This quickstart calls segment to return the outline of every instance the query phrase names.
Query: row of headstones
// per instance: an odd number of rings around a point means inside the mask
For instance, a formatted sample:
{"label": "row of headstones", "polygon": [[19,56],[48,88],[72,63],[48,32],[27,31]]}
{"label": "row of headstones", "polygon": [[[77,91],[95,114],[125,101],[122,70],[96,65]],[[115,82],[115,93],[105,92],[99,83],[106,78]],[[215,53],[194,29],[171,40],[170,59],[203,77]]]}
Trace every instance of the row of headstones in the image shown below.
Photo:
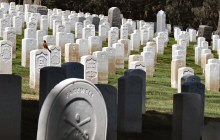
{"label": "row of headstones", "polygon": [[[42,126],[42,122],[46,121],[48,117],[56,118],[59,108],[62,110],[63,114],[60,114],[64,120],[65,126],[61,121],[61,124],[52,124],[56,126],[53,130],[57,128],[58,126],[63,124],[63,132],[69,132],[68,136],[74,133],[81,133],[80,129],[86,129],[82,132],[88,131],[84,135],[89,135],[90,138],[97,139],[106,139],[106,128],[108,131],[107,136],[109,140],[117,140],[117,130],[123,132],[141,132],[142,126],[142,113],[145,113],[146,79],[146,75],[144,71],[140,70],[129,70],[125,72],[125,76],[123,76],[119,79],[118,92],[122,93],[117,95],[117,90],[115,87],[108,85],[96,85],[97,87],[88,81],[82,80],[83,76],[83,65],[72,62],[70,63],[63,64],[62,68],[58,67],[45,67],[41,69],[40,80],[40,94],[39,107],[41,111],[39,120],[38,139],[45,139],[44,135],[47,131],[43,132],[48,126]],[[0,138],[3,139],[20,139],[21,107],[21,77],[14,75],[0,75],[1,87],[0,85],[1,91],[0,97],[1,101],[0,106],[2,108],[0,112],[1,116],[1,124],[7,124],[6,128],[1,127]],[[61,90],[60,86],[64,89],[70,85],[64,84],[69,80],[74,87],[66,90],[69,91],[61,95],[66,98],[58,104],[55,115],[48,116],[44,113],[52,110],[52,106],[48,105],[51,103],[53,97],[57,95],[58,89]],[[63,102],[69,104],[69,105],[66,109],[62,107]],[[73,118],[67,114],[72,113],[75,118]],[[70,131],[73,128],[78,130],[76,132]],[[50,139],[55,136],[51,135],[46,138]],[[75,138],[81,136],[71,135]],[[131,106],[132,102],[138,103]],[[69,113],[68,108],[72,108],[70,112]],[[43,106],[42,105],[45,99],[46,100]],[[76,99],[72,97],[76,95]],[[86,128],[81,128],[83,125]],[[82,78],[80,79],[74,79],[76,78]],[[7,110],[13,110],[13,112]],[[85,118],[89,118],[89,121]],[[69,123],[66,119],[69,119]],[[95,129],[97,131],[93,133]],[[10,87],[13,86],[13,89]]]}
{"label": "row of headstones", "polygon": [[[39,48],[42,46],[42,40],[43,42],[42,36],[45,32],[38,30],[40,31],[35,32],[36,27],[37,28],[36,24],[39,23],[37,18],[35,17],[39,17],[39,14],[35,13],[32,13],[27,15],[32,15],[28,18],[27,25],[28,29],[25,29],[25,38],[22,42],[22,64],[23,66],[27,66],[29,65],[29,52],[35,48],[35,40],[30,40],[30,38],[36,38],[37,36],[37,44]],[[39,72],[39,69],[45,66],[51,65],[52,66],[58,66],[60,65],[60,61],[59,52],[60,49],[55,46],[50,46],[50,49],[53,50],[53,55],[50,56],[51,61],[49,63],[48,60],[48,54],[45,53],[47,52],[41,52],[44,50],[33,51],[32,56],[32,60],[34,61],[30,61],[33,64],[30,71],[30,88],[34,88],[38,87],[38,80],[39,74],[35,74]],[[57,25],[55,30],[55,32],[57,28],[58,34],[56,38],[56,43],[59,47],[64,45],[62,44],[69,43],[64,41],[66,37],[70,37],[71,42],[74,42],[74,37],[75,36],[70,33],[66,35],[63,33],[58,33],[61,31],[63,32],[64,27],[60,28],[58,27],[61,25]],[[9,36],[10,41],[13,41],[13,44],[16,44],[16,36],[14,32],[13,36]],[[121,36],[126,36],[124,32],[127,27],[128,26],[122,27]],[[9,28],[12,31],[10,32],[14,31],[13,28],[6,27],[6,32]],[[13,51],[13,58],[16,57],[16,53],[17,52]],[[133,66],[135,67],[140,65],[140,63],[137,63]],[[55,24],[56,26],[56,22],[53,21],[53,28]],[[121,62],[121,60],[116,59],[116,62]],[[41,16],[42,21],[45,17],[46,16]],[[145,38],[150,34],[146,34],[146,36],[141,38]],[[47,37],[46,35],[45,40],[48,40],[50,39],[47,39],[48,35]],[[31,49],[26,47],[29,47],[29,44],[32,48]],[[16,50],[16,47],[13,47],[14,50]],[[126,41],[125,42],[125,44],[129,44]],[[151,34],[151,37],[153,37],[153,34]],[[47,41],[50,43],[53,41]],[[35,64],[35,61],[39,61],[37,62]],[[162,44],[163,47],[163,41],[161,44]],[[114,31],[114,27],[112,30]],[[56,62],[54,61],[52,60],[56,60]],[[122,67],[124,66],[120,66],[118,67]],[[24,5],[27,6],[28,8],[28,5]],[[86,22],[83,23],[86,24]],[[86,34],[88,33],[83,33]]]}
{"label": "row of headstones", "polygon": [[[174,44],[172,47],[172,52],[171,73],[171,87],[174,88],[178,88],[178,91],[180,91],[180,82],[179,84],[180,79],[179,75],[183,75],[183,73],[187,74],[189,73],[194,74],[194,70],[190,68],[185,67],[186,65],[186,59],[187,47],[190,41],[194,42],[196,38],[195,32],[197,32],[193,29],[189,29],[189,34],[187,34],[187,32],[182,31],[178,28],[174,28],[174,36],[176,36],[176,39],[178,44]],[[207,90],[215,91],[219,91],[219,65],[220,63],[218,59],[213,59],[214,57],[210,49],[209,48],[209,44],[204,37],[198,37],[198,41],[196,46],[195,47],[195,64],[200,65],[205,76],[205,81]],[[213,35],[213,50],[218,50],[218,40],[219,36],[217,35]],[[190,32],[194,32],[194,38],[192,41],[191,37]]]}
{"label": "row of headstones", "polygon": [[[129,70],[125,72],[125,75],[118,79],[118,95],[115,87],[108,85],[96,85],[96,86],[89,82],[81,79],[71,78],[72,77],[82,77],[79,73],[82,68],[80,65],[68,63],[63,68],[55,67],[46,67],[41,70],[40,107],[41,108],[38,126],[38,134],[37,139],[42,140],[46,138],[48,140],[65,138],[69,137],[76,138],[84,137],[86,139],[100,139],[117,140],[117,131],[128,133],[141,133],[142,129],[142,113],[145,113],[146,83],[146,75],[144,71],[140,70]],[[184,138],[188,140],[199,140],[203,133],[205,139],[209,140],[211,131],[206,131],[202,133],[204,125],[205,86],[201,82],[200,78],[196,76],[188,76],[190,75],[182,77],[182,93],[174,94],[173,115],[173,140],[180,140]],[[20,140],[21,110],[21,77],[14,75],[0,75],[0,83],[1,92],[0,97],[1,101],[0,105],[1,109],[1,123],[6,125],[1,125],[0,138],[9,140],[16,139]],[[73,72],[73,66],[75,71]]]}
{"label": "row of headstones", "polygon": [[172,47],[172,53],[171,70],[171,87],[173,88],[177,88],[179,93],[181,92],[181,78],[186,75],[191,74],[189,75],[194,75],[194,71],[192,68],[188,67],[186,67],[186,62],[187,48],[190,42],[195,40],[191,40],[191,33],[187,31],[180,31],[182,30],[178,27],[174,27],[174,38],[177,42],[177,44],[173,44]]}
{"label": "row of headstones", "polygon": [[210,47],[209,48],[209,44],[204,37],[199,37],[197,43],[197,44],[195,47],[195,64],[199,65],[202,69],[205,76],[205,79],[206,89],[212,91],[219,91],[220,79],[220,61],[217,59],[215,59],[213,54],[212,54],[212,49],[213,50],[214,51],[218,50],[219,45],[218,44],[218,40],[219,36],[217,35],[213,35],[212,47]]}

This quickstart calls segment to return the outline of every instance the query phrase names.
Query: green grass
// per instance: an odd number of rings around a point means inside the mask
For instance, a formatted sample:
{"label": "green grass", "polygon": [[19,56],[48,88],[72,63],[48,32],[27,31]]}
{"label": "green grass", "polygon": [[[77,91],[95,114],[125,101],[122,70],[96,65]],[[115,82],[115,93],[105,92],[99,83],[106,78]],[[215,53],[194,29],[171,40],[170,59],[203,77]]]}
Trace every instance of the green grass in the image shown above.
{"label": "green grass", "polygon": [[[147,91],[146,100],[147,104],[146,105],[147,110],[155,110],[160,112],[164,112],[170,114],[172,113],[173,103],[173,94],[177,93],[177,89],[172,89],[170,82],[171,73],[170,69],[171,69],[172,48],[172,44],[176,43],[173,38],[170,38],[170,41],[167,47],[163,56],[159,55],[158,56],[154,77],[150,78],[147,78],[147,83],[146,87]],[[32,100],[37,101],[39,97],[38,93],[33,90],[29,89],[29,68],[25,68],[21,66],[21,42],[23,38],[23,35],[17,35],[17,55],[16,59],[13,59],[13,73],[22,76],[22,99],[26,101]],[[220,92],[212,92],[206,91],[205,115],[205,116],[209,117],[220,118],[220,109],[219,105],[220,101]],[[204,76],[202,75],[202,71],[200,67],[194,64],[194,49],[193,47],[194,43],[191,43],[187,50],[187,66],[191,67],[195,70],[195,74],[201,77],[204,84]],[[118,69],[115,75],[109,75],[109,84],[113,85],[113,86],[117,87],[118,78],[124,75],[124,71],[128,68],[128,63],[126,60],[125,65],[125,69]],[[131,54],[138,54],[141,52],[133,51],[132,50]],[[103,47],[107,47],[107,42],[103,42]],[[215,58],[217,58],[216,52],[214,52]],[[140,50],[144,49],[142,45]],[[51,34],[51,29],[48,33]]]}

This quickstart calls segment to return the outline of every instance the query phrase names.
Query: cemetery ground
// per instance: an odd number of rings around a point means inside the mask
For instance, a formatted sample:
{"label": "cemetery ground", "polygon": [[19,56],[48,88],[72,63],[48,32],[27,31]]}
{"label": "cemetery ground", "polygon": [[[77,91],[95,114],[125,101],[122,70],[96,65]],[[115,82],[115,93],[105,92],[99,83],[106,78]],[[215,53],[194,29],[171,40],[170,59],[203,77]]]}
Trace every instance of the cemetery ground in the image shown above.
{"label": "cemetery ground", "polygon": [[[143,117],[142,130],[142,134],[118,134],[118,140],[145,140],[143,139],[157,140],[161,139],[166,140],[170,140],[172,132],[172,121],[173,99],[173,94],[177,93],[177,89],[172,89],[170,82],[171,69],[172,49],[172,44],[176,43],[173,38],[170,38],[170,41],[167,48],[166,48],[163,56],[158,55],[155,74],[153,78],[147,78],[147,83],[146,87],[147,91],[146,100],[146,113]],[[39,112],[38,109],[38,102],[39,96],[38,92],[34,91],[29,88],[29,68],[25,68],[21,66],[21,41],[24,35],[17,35],[17,55],[16,59],[13,59],[13,73],[22,77],[22,126],[22,130],[21,140],[36,140],[37,128]],[[210,121],[220,121],[220,110],[219,106],[220,100],[220,96],[219,92],[210,92],[206,91],[205,108],[205,122]],[[195,71],[195,75],[200,76],[204,84],[204,77],[202,74],[202,69],[198,66],[194,64],[194,43],[190,43],[190,45],[187,49],[187,66],[192,67]],[[109,83],[117,88],[118,78],[123,75],[128,66],[126,60],[125,65],[125,69],[118,69],[116,75],[109,75]],[[103,47],[107,47],[107,42],[103,42]],[[132,54],[136,54],[140,52],[134,51],[133,50]],[[215,58],[217,58],[217,54],[218,53],[214,52]],[[144,47],[142,45],[141,49]],[[51,34],[51,31],[48,33]]]}

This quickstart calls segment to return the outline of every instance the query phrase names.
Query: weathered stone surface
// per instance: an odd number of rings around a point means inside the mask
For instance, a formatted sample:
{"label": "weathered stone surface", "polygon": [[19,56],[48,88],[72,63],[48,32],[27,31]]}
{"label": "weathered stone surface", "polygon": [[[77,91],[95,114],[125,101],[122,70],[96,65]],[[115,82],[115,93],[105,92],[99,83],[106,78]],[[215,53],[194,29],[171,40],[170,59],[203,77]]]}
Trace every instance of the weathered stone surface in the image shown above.
{"label": "weathered stone surface", "polygon": [[121,14],[120,9],[116,7],[113,7],[109,9],[108,14],[108,21],[112,27],[116,27],[120,28],[122,23]]}
{"label": "weathered stone surface", "polygon": [[105,102],[102,95],[96,86],[86,80],[71,78],[65,80],[61,82],[52,89],[45,101],[41,110],[39,119],[38,128],[37,140],[52,140],[71,139],[104,140],[106,139],[107,121],[107,112]]}
{"label": "weathered stone surface", "polygon": [[208,42],[212,41],[211,40],[212,33],[213,31],[213,27],[205,25],[201,25],[199,26],[198,35],[200,37],[205,37]]}

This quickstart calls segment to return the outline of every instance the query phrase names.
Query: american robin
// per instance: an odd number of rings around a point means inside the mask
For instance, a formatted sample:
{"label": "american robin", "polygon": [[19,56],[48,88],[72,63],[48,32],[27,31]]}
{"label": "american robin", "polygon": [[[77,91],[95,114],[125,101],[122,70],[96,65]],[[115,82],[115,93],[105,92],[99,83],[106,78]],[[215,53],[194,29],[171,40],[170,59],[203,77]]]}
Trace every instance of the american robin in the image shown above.
{"label": "american robin", "polygon": [[43,47],[49,51],[51,54],[51,50],[49,50],[48,46],[45,40],[44,39]]}

